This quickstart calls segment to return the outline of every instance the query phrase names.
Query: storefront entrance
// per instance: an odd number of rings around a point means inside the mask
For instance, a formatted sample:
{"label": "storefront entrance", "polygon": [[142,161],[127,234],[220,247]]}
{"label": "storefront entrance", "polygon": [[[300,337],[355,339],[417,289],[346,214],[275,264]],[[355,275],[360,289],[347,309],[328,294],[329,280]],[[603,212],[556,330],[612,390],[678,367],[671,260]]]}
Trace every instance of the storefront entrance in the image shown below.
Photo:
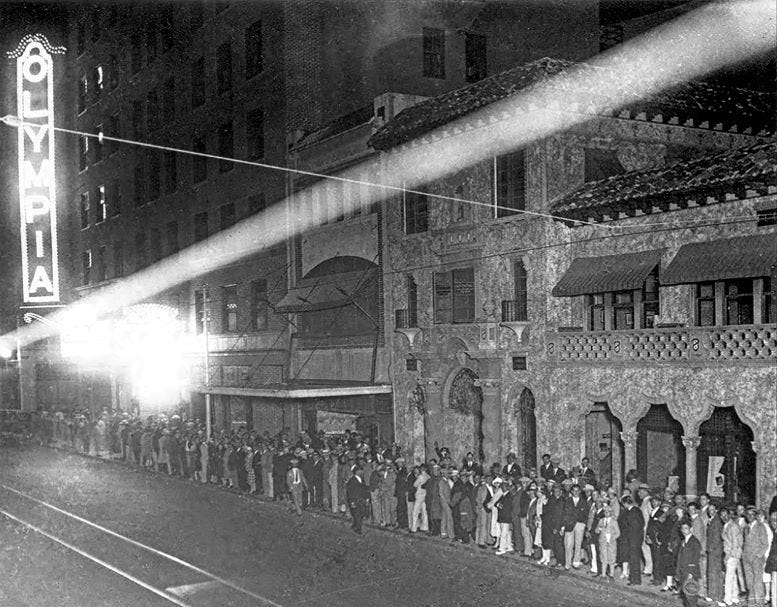
{"label": "storefront entrance", "polygon": [[596,402],[586,417],[585,426],[585,454],[589,459],[598,479],[603,486],[622,486],[624,475],[624,452],[623,443],[620,437],[622,426],[620,422],[611,412],[606,402]]}
{"label": "storefront entrance", "polygon": [[535,409],[535,402],[533,394],[528,388],[524,388],[521,393],[515,407],[515,411],[517,426],[517,434],[516,441],[517,447],[516,452],[519,458],[518,462],[522,469],[526,471],[537,466],[536,422]]}
{"label": "storefront entrance", "polygon": [[463,368],[453,377],[448,394],[448,406],[458,414],[449,417],[450,422],[446,422],[445,436],[449,438],[445,445],[450,447],[455,458],[460,459],[468,452],[473,452],[482,462],[484,458],[483,445],[483,415],[482,411],[483,397],[481,389],[474,384],[478,378],[477,374],[469,368]]}
{"label": "storefront entrance", "polygon": [[657,490],[670,486],[685,494],[685,449],[682,444],[683,428],[679,421],[672,416],[665,404],[652,404],[646,415],[637,424],[637,469],[640,479],[647,483],[652,489]]}

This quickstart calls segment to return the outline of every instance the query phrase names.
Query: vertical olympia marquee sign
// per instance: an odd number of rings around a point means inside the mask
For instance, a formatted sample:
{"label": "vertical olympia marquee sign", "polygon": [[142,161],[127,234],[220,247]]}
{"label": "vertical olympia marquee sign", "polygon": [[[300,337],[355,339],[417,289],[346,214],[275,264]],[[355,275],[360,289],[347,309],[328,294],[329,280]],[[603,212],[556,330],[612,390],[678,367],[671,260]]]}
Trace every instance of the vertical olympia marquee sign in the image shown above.
{"label": "vertical olympia marquee sign", "polygon": [[60,302],[60,295],[57,244],[53,83],[53,67],[52,54],[61,54],[66,50],[62,47],[52,47],[43,35],[34,34],[23,37],[15,51],[7,53],[10,58],[15,58],[17,65],[17,94],[20,230],[22,260],[23,300],[25,304],[47,304]]}

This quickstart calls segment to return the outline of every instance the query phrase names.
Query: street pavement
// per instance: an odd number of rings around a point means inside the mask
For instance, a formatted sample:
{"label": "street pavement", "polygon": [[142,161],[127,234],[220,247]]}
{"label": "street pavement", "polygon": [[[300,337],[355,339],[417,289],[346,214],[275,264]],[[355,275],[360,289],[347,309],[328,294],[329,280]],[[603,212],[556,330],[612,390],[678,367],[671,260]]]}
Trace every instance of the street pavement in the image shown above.
{"label": "street pavement", "polygon": [[214,487],[131,468],[121,464],[47,449],[0,449],[0,607],[44,606],[81,607],[145,606],[220,607],[266,606],[271,607],[405,607],[533,606],[552,607],[679,606],[678,598],[634,591],[616,582],[600,582],[583,575],[552,571],[514,556],[498,557],[487,551],[442,540],[366,527],[364,535],[355,535],[344,517],[306,512],[299,518],[284,506]]}

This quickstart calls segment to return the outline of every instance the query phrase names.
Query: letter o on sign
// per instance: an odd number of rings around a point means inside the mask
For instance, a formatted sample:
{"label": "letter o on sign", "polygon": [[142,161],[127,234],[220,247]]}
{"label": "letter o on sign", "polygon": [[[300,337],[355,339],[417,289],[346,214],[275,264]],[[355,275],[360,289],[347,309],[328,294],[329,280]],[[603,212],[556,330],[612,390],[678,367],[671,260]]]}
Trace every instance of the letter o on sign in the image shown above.
{"label": "letter o on sign", "polygon": [[[23,75],[25,79],[30,82],[35,83],[42,81],[47,76],[47,64],[43,57],[39,55],[34,55],[30,54],[25,60],[23,66]],[[33,65],[39,66],[36,72],[31,69]]]}

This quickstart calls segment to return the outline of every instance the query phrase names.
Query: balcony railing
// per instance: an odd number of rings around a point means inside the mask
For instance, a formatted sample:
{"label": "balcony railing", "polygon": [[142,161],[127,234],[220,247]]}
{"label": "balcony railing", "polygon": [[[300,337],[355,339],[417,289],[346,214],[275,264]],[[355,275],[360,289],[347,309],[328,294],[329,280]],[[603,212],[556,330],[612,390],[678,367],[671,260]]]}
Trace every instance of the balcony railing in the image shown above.
{"label": "balcony railing", "polygon": [[523,322],[527,321],[527,304],[525,300],[503,300],[501,303],[501,308],[502,322]]}
{"label": "balcony railing", "polygon": [[395,312],[395,329],[412,329],[417,328],[417,314],[413,314],[409,309],[397,309]]}
{"label": "balcony railing", "polygon": [[774,364],[777,360],[777,324],[718,327],[700,327],[614,331],[546,333],[547,354],[550,359],[562,363],[604,363],[613,362],[650,364],[655,363],[721,361],[761,362]]}

